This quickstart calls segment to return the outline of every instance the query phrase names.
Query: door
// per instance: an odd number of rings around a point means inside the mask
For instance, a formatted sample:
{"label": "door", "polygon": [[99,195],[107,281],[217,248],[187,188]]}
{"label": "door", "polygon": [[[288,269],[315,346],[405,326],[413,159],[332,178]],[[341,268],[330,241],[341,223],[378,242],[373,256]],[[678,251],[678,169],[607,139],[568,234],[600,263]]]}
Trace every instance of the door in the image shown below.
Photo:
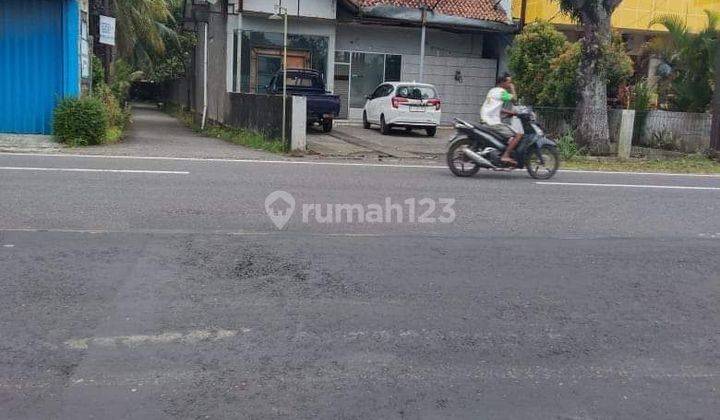
{"label": "door", "polygon": [[52,114],[56,104],[62,98],[63,78],[63,49],[62,0],[2,0],[0,4],[0,132],[27,134],[52,134]]}
{"label": "door", "polygon": [[334,93],[340,97],[341,105],[339,116],[339,118],[344,119],[348,118],[349,82],[349,73],[350,65],[343,63],[339,64],[335,63],[334,88]]}
{"label": "door", "polygon": [[384,80],[384,54],[366,53],[361,53],[353,52],[351,60],[350,104],[351,108],[363,109],[366,101],[366,96],[372,93]]}
{"label": "door", "polygon": [[[276,72],[282,69],[282,61],[283,53],[282,49],[262,48],[255,48],[251,54],[250,85],[252,92],[259,93],[264,93],[268,84]],[[310,53],[306,51],[289,50],[287,54],[288,68],[297,68],[301,69],[308,68],[310,63]]]}
{"label": "door", "polygon": [[368,118],[370,121],[379,123],[381,113],[384,100],[386,99],[386,94],[390,89],[389,85],[380,85],[372,94],[371,98],[367,103],[366,107],[368,114]]}

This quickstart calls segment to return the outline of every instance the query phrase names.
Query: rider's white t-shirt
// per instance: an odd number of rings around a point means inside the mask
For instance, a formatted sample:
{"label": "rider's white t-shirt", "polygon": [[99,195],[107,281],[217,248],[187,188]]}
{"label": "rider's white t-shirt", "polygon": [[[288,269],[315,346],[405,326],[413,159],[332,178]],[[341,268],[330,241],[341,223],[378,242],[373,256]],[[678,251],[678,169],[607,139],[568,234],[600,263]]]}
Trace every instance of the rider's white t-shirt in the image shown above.
{"label": "rider's white t-shirt", "polygon": [[481,108],[481,119],[485,124],[492,125],[501,124],[501,111],[504,103],[512,99],[512,95],[504,89],[500,87],[495,87],[488,92],[486,99]]}

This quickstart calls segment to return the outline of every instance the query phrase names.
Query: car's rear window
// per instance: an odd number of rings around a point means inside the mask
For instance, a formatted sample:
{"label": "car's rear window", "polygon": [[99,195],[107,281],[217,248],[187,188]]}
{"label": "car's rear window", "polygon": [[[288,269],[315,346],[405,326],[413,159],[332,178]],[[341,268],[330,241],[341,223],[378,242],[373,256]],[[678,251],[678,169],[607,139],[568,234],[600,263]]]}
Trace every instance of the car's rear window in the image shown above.
{"label": "car's rear window", "polygon": [[436,91],[433,87],[425,86],[398,86],[396,96],[409,99],[425,100],[428,99],[436,99],[437,95]]}
{"label": "car's rear window", "polygon": [[290,86],[304,87],[321,88],[323,87],[322,79],[318,76],[313,74],[296,72],[287,72],[287,85]]}

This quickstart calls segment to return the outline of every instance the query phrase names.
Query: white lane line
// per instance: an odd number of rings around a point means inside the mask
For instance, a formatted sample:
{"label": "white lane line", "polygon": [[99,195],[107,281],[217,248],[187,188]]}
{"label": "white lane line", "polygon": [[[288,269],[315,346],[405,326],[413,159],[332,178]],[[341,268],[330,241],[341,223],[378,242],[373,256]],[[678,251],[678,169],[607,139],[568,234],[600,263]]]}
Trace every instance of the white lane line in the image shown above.
{"label": "white lane line", "polygon": [[[440,169],[446,170],[448,166],[440,165],[422,164],[364,163],[342,162],[327,162],[292,160],[262,159],[205,158],[177,157],[147,156],[128,156],[70,154],[28,153],[0,152],[0,156],[25,156],[48,157],[92,158],[107,159],[144,160],[173,161],[206,162],[245,163],[270,164],[313,165],[321,166],[362,167],[403,168]],[[560,169],[560,173],[598,174],[611,175],[635,175],[656,176],[689,177],[720,178],[720,174],[675,173],[659,172],[604,171]]]}
{"label": "white lane line", "polygon": [[662,189],[694,190],[710,190],[719,191],[720,187],[710,187],[688,186],[657,185],[627,184],[616,184],[594,183],[583,183],[561,182],[534,182],[538,185],[572,186],[595,187],[605,187],[628,188]]}
{"label": "white lane line", "polygon": [[126,346],[131,347],[141,345],[146,345],[176,343],[193,344],[203,341],[216,341],[231,338],[241,333],[247,333],[251,330],[246,328],[239,331],[235,330],[213,329],[215,330],[195,330],[185,333],[171,332],[154,335],[135,335],[83,338],[67,340],[64,344],[69,348],[77,350],[82,350],[87,349],[92,346],[103,347],[109,347]]}
{"label": "white lane line", "polygon": [[0,168],[0,170],[12,170],[35,171],[60,172],[87,172],[110,173],[122,173],[145,174],[160,174],[183,175],[188,175],[189,171],[168,171],[146,170],[97,169],[77,168],[59,168],[37,167],[19,167],[5,166]]}

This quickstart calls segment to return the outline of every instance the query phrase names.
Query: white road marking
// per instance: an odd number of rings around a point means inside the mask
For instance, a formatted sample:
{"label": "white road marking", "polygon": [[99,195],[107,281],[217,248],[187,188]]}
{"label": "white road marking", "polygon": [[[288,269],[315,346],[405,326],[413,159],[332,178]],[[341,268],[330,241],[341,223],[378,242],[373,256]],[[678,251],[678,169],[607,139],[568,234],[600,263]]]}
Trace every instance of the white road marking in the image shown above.
{"label": "white road marking", "polygon": [[367,238],[392,236],[385,233],[322,233],[292,232],[275,230],[263,231],[244,231],[222,230],[207,230],[169,229],[127,229],[123,230],[115,229],[74,229],[52,228],[4,228],[0,227],[0,232],[52,233],[102,234],[132,233],[135,234],[156,234],[179,235],[193,234],[212,235],[245,236],[281,236],[294,233],[305,235],[329,237],[369,237]]}
{"label": "white road marking", "polygon": [[[306,165],[359,167],[409,168],[436,169],[441,169],[446,170],[448,166],[442,165],[375,163],[329,162],[294,160],[262,159],[205,158],[177,157],[147,156],[124,156],[102,155],[31,153],[22,153],[0,152],[0,156],[26,156],[49,157],[93,158],[110,159],[143,160],[175,161],[206,162],[248,163],[269,164],[283,164]],[[720,174],[673,173],[659,172],[604,171],[582,170],[569,170],[561,169],[559,173],[582,173],[593,174],[626,175],[664,176],[685,177],[699,177],[720,178]]]}
{"label": "white road marking", "polygon": [[594,183],[583,183],[561,182],[534,182],[538,185],[570,186],[599,187],[633,188],[658,189],[668,189],[691,190],[707,190],[720,191],[720,187],[711,187],[689,186],[658,185],[628,184],[616,184]]}
{"label": "white road marking", "polygon": [[6,248],[12,248],[15,246],[12,244],[4,244],[3,247]]}
{"label": "white road marking", "polygon": [[217,341],[230,338],[235,336],[239,333],[248,333],[251,329],[233,330],[215,329],[217,330],[196,330],[185,333],[171,332],[155,335],[133,335],[123,336],[83,338],[67,340],[64,344],[71,349],[80,350],[85,350],[92,346],[103,347],[116,347],[121,345],[131,347],[142,345],[177,343],[194,344],[203,341]]}
{"label": "white road marking", "polygon": [[189,171],[166,171],[148,170],[102,169],[72,168],[59,168],[37,167],[18,167],[6,166],[4,167],[0,167],[0,170],[13,170],[36,171],[59,172],[87,172],[110,173],[122,173],[145,174],[160,174],[183,175],[188,175]]}

